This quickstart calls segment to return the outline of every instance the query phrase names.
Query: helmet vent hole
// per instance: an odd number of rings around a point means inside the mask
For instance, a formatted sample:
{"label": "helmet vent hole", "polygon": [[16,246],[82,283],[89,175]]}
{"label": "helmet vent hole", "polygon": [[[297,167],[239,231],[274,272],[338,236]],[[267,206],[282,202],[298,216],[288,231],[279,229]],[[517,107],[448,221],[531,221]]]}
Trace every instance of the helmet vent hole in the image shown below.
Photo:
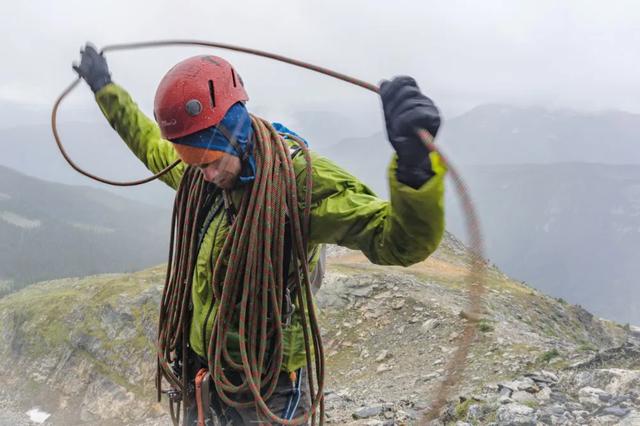
{"label": "helmet vent hole", "polygon": [[233,69],[231,70],[233,86],[236,87],[237,87],[235,72],[233,70]]}
{"label": "helmet vent hole", "polygon": [[215,97],[214,84],[212,80],[208,80],[208,85],[210,97],[211,107],[214,108],[215,108],[216,104],[215,101]]}

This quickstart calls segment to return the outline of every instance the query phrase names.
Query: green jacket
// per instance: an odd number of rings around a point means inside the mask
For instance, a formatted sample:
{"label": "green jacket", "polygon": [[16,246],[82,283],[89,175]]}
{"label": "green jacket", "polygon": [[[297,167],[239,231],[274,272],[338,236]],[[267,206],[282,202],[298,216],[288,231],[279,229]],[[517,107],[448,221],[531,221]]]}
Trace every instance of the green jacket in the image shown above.
{"label": "green jacket", "polygon": [[[397,181],[395,176],[396,158],[392,159],[388,174],[390,201],[381,200],[362,182],[327,159],[312,153],[313,183],[309,243],[310,253],[321,243],[335,244],[362,251],[372,263],[407,266],[422,261],[436,249],[444,233],[444,177],[446,170],[438,155],[431,152],[431,161],[435,175],[418,189],[414,189]],[[179,158],[170,141],[162,139],[158,125],[143,113],[124,89],[114,84],[109,84],[96,93],[96,99],[106,118],[134,153],[154,174]],[[204,357],[216,310],[215,305],[206,325],[204,323],[212,301],[210,286],[212,258],[216,259],[229,230],[225,215],[221,213],[212,222],[206,234],[197,257],[192,289],[193,309],[190,337],[190,345],[195,352]],[[294,314],[291,325],[284,332],[285,357],[282,370],[293,371],[307,364],[300,321]],[[175,190],[178,186],[186,165],[182,163],[160,178]],[[304,156],[298,155],[293,159],[299,187],[303,187],[306,174]],[[239,195],[243,188],[234,191]],[[314,268],[315,258],[309,267]]]}

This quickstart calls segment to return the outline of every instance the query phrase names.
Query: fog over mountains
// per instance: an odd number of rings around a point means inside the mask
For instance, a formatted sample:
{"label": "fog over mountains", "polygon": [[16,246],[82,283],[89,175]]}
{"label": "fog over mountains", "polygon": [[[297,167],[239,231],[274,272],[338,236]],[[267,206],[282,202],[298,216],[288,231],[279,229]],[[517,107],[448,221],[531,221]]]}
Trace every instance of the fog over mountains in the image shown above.
{"label": "fog over mountains", "polygon": [[[640,249],[640,151],[638,147],[640,116],[618,111],[591,113],[498,105],[482,105],[456,118],[446,120],[437,142],[465,177],[479,211],[489,258],[509,274],[553,295],[585,306],[599,315],[625,322],[640,323],[638,279],[640,266],[635,260]],[[372,136],[348,139],[353,119],[339,112],[297,111],[286,124],[309,140],[312,148],[334,160],[370,185],[381,195],[386,196],[386,168],[392,152],[384,134],[380,117],[372,117],[370,126],[359,117],[358,131]],[[105,122],[72,121],[61,124],[62,135],[72,157],[89,170],[107,177],[124,179],[144,177],[148,173]],[[48,124],[20,125],[0,130],[3,152],[0,163],[44,179],[99,186],[71,170],[56,150]],[[146,201],[170,210],[173,192],[160,182],[135,189],[113,189],[117,194]],[[447,227],[457,236],[466,240],[456,196],[449,185]],[[150,238],[144,245],[153,245]]]}
{"label": "fog over mountains", "polygon": [[[446,123],[438,142],[465,178],[480,216],[488,257],[509,274],[551,294],[585,306],[602,316],[625,322],[640,323],[640,288],[637,284],[640,276],[640,265],[637,261],[640,245],[640,116],[621,112],[606,112],[599,114],[583,114],[567,111],[549,111],[539,108],[522,108],[499,105],[484,105]],[[381,156],[373,148],[385,144],[384,133],[379,133],[370,137],[347,140],[328,149],[326,154],[367,182],[380,193],[386,193],[385,170],[390,149],[386,148]],[[448,185],[447,228],[465,241],[467,237],[457,196]]]}
{"label": "fog over mountains", "polygon": [[169,235],[170,210],[162,209],[115,196],[107,191],[86,187],[66,185],[39,180],[0,166],[0,265],[0,295],[37,281],[73,276],[83,276],[107,272],[131,272],[166,261]]}
{"label": "fog over mountains", "polygon": [[596,113],[581,113],[565,110],[549,110],[539,107],[526,108],[503,105],[482,105],[446,123],[441,136],[440,141],[457,164],[506,164],[568,162],[582,162],[616,164],[640,164],[640,115],[617,111],[607,111]]}
{"label": "fog over mountains", "polygon": [[[561,163],[545,165],[524,165],[474,166],[466,168],[466,177],[477,205],[483,227],[487,251],[491,260],[516,277],[549,294],[586,306],[596,314],[623,322],[640,323],[640,287],[638,281],[640,266],[637,260],[640,252],[640,166],[630,165],[623,166],[577,163]],[[459,235],[464,235],[463,220],[459,205],[449,209],[449,230]]]}
{"label": "fog over mountains", "polygon": [[[170,208],[174,192],[161,182],[157,182],[135,187],[112,187],[92,180],[79,174],[68,165],[55,144],[49,120],[50,111],[43,109],[28,110],[18,104],[0,104],[0,113],[6,113],[5,118],[0,126],[0,145],[1,149],[0,164],[34,177],[49,181],[75,185],[84,185],[109,191],[117,195],[156,205],[163,208]],[[96,106],[89,111],[81,110],[62,111],[59,117],[58,130],[66,151],[75,163],[84,169],[99,176],[117,181],[138,179],[149,176],[149,172],[131,152],[101,116]]]}
{"label": "fog over mountains", "polygon": [[[584,114],[568,111],[549,111],[539,108],[513,108],[496,104],[477,108],[451,122],[444,133],[442,143],[461,166],[479,210],[490,258],[511,274],[546,292],[586,306],[598,314],[625,322],[640,323],[640,265],[637,261],[640,251],[640,116],[618,111]],[[449,208],[449,229],[459,235],[463,235],[459,208]]]}

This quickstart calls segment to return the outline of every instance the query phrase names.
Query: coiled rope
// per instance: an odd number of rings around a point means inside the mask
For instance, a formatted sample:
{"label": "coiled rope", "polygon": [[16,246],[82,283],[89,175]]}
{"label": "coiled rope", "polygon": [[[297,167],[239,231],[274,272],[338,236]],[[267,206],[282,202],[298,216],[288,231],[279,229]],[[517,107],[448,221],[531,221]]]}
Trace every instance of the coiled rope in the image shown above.
{"label": "coiled rope", "polygon": [[[445,369],[445,377],[438,387],[434,400],[422,420],[427,421],[436,418],[448,400],[451,390],[460,381],[471,345],[477,333],[477,325],[482,312],[482,296],[485,290],[486,272],[487,267],[478,218],[468,191],[463,179],[444,154],[436,147],[430,134],[422,128],[415,130],[430,151],[437,152],[448,167],[448,171],[461,200],[466,219],[466,226],[470,241],[469,246],[470,251],[469,272],[465,279],[468,288],[466,314],[467,321],[457,343],[457,347]],[[119,44],[104,47],[101,52],[157,47],[176,46],[197,46],[230,50],[268,58],[318,72],[358,86],[378,94],[380,92],[377,86],[329,69],[268,52],[227,44],[193,40],[165,40],[159,41]],[[57,145],[66,161],[78,172],[90,178],[110,185],[123,186],[139,185],[153,180],[165,174],[179,163],[179,160],[151,177],[137,181],[125,182],[117,182],[96,176],[84,170],[73,162],[64,149],[57,130],[57,115],[59,107],[65,97],[79,84],[79,77],[63,91],[54,104],[51,119],[53,135]],[[258,394],[263,380],[270,384],[271,377],[256,378],[249,375],[246,384],[253,395]],[[165,352],[159,349],[160,367],[172,386],[180,386],[175,374],[172,378],[164,363],[169,358]],[[225,393],[236,389],[225,376],[214,371],[216,380],[222,384],[221,389],[225,390],[220,396],[233,402]],[[176,324],[180,327],[185,327],[185,312],[181,311]],[[225,321],[220,326],[222,330],[216,329],[216,339],[224,336]],[[186,197],[192,197],[194,203],[196,197],[201,196],[201,192],[195,190]],[[189,297],[188,293],[182,292],[179,297],[183,305]],[[303,270],[306,259],[298,257],[299,267]],[[218,290],[216,297],[232,297]],[[185,338],[183,330],[179,328],[182,342],[184,347]],[[245,347],[242,354],[247,355],[251,352]],[[187,257],[195,255],[191,252],[182,254]],[[169,323],[176,321],[175,312]],[[314,409],[319,401],[314,397]],[[257,371],[248,366],[247,372]],[[225,354],[224,359],[228,362],[230,357]],[[172,344],[176,344],[178,339],[174,337]],[[322,394],[320,398],[319,404],[322,408]],[[324,362],[316,358],[316,364]],[[318,376],[318,383],[322,384],[322,379]],[[297,257],[301,248],[296,248]],[[167,330],[162,337],[167,338]],[[321,414],[320,422],[324,421]],[[305,343],[308,337],[305,333]]]}
{"label": "coiled rope", "polygon": [[[226,405],[236,408],[254,407],[267,422],[293,426],[307,422],[311,416],[314,425],[317,409],[322,420],[324,411],[323,403],[324,359],[318,321],[313,306],[307,261],[307,244],[312,185],[311,162],[305,143],[294,138],[306,158],[306,178],[304,192],[304,209],[300,216],[297,184],[288,144],[267,121],[251,116],[255,145],[256,179],[245,191],[213,270],[212,290],[217,309],[209,342],[207,358],[217,393]],[[182,367],[182,377],[177,377],[170,364],[177,361],[177,353],[182,353],[181,360],[186,360],[189,324],[188,317],[193,270],[198,249],[198,226],[193,218],[200,217],[205,184],[199,169],[188,167],[183,177],[175,199],[169,263],[160,311],[158,347],[159,369],[156,383],[159,393],[162,376],[186,398],[188,380],[186,368]],[[287,279],[284,275],[284,250],[287,216],[291,226],[294,272],[293,294],[297,296],[307,358],[308,383],[313,408],[302,416],[289,420],[281,418],[269,409],[266,402],[275,390],[283,359],[283,297]],[[239,332],[241,364],[230,357],[228,333],[232,329]],[[229,372],[239,372],[243,378],[242,384],[234,384],[228,376]]]}

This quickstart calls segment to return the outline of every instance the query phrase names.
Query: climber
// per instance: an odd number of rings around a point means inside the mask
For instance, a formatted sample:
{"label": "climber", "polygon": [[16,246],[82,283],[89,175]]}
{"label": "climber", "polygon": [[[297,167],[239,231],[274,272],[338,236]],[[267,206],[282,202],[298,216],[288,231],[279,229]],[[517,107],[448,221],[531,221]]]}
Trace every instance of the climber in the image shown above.
{"label": "climber", "polygon": [[[226,60],[216,56],[197,56],[184,60],[169,70],[160,83],[155,96],[153,121],[142,112],[123,88],[113,82],[105,57],[89,43],[81,50],[81,62],[72,66],[90,87],[106,119],[133,152],[155,174],[178,159],[183,161],[159,179],[178,191],[183,177],[195,167],[201,171],[210,198],[206,218],[198,218],[197,249],[191,286],[188,341],[189,359],[180,361],[192,383],[197,379],[195,388],[209,387],[209,393],[197,394],[188,412],[187,425],[196,422],[200,405],[210,405],[212,415],[221,421],[236,424],[250,424],[261,420],[257,407],[233,408],[218,398],[212,380],[207,381],[206,374],[209,338],[217,311],[211,287],[214,269],[237,210],[237,202],[252,185],[258,174],[255,147],[256,130],[246,107],[248,99],[242,78]],[[444,233],[444,176],[446,169],[438,155],[429,151],[415,132],[422,127],[435,137],[440,124],[440,115],[432,100],[422,94],[414,79],[405,76],[382,82],[380,90],[388,138],[396,153],[391,162],[388,174],[390,201],[381,200],[363,183],[330,161],[311,152],[312,183],[309,232],[307,237],[309,270],[315,273],[315,280],[321,279],[321,244],[335,244],[362,251],[372,263],[407,266],[422,261],[436,249]],[[295,309],[287,320],[282,342],[284,355],[275,390],[266,402],[270,410],[287,420],[300,416],[311,410],[311,397],[306,385],[308,375],[300,311]],[[297,134],[278,123],[268,124],[289,143],[295,176],[304,176],[308,161],[292,141],[300,139]],[[298,192],[303,194],[304,177],[297,177]],[[241,381],[243,372],[232,373]],[[210,395],[210,401],[202,401],[202,395]],[[293,249],[285,242],[285,251]],[[285,261],[285,271],[291,262]]]}

